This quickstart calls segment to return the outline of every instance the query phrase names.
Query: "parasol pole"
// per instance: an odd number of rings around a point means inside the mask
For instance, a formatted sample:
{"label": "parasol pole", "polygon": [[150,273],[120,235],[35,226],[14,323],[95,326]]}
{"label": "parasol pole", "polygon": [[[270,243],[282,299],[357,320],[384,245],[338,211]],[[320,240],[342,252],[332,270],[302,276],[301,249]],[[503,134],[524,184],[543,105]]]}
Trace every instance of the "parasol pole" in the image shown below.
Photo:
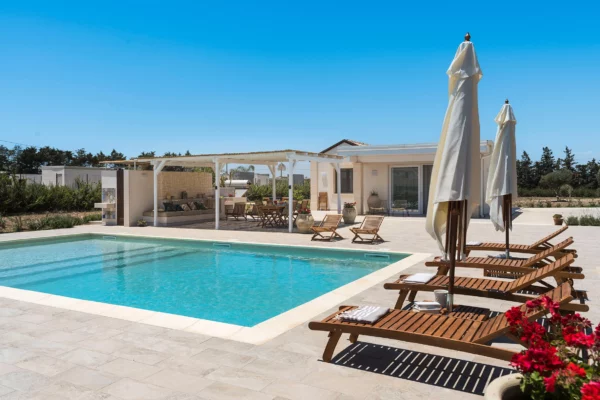
{"label": "parasol pole", "polygon": [[449,223],[447,226],[446,236],[449,237],[447,252],[449,255],[449,273],[448,296],[448,311],[452,312],[454,303],[453,302],[454,289],[455,273],[457,250],[458,229],[461,205],[462,201],[450,201],[448,205]]}
{"label": "parasol pole", "polygon": [[[512,215],[512,194],[505,194],[503,201],[504,201],[503,208],[504,212],[503,217],[504,215],[505,235],[505,240],[506,250],[505,248],[506,259],[510,259],[509,233],[509,229],[511,225]],[[505,99],[505,104],[509,104],[509,99]]]}
{"label": "parasol pole", "polygon": [[508,259],[510,258],[509,231],[511,223],[512,215],[512,194],[507,194],[503,196],[503,210],[505,233],[505,243],[506,249],[505,247],[506,258]]}

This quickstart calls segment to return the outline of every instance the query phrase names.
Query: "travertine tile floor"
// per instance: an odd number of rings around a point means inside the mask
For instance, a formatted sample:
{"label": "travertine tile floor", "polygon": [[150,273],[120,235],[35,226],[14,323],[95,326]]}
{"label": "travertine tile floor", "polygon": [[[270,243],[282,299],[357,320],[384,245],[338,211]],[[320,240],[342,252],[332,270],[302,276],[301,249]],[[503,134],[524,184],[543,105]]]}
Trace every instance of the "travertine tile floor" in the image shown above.
{"label": "travertine tile floor", "polygon": [[[306,323],[262,345],[257,346],[89,314],[0,298],[0,399],[56,400],[71,399],[93,400],[98,399],[169,399],[173,400],[250,399],[460,399],[481,398],[481,382],[472,391],[464,380],[472,372],[472,380],[493,370],[500,371],[506,362],[431,347],[365,337],[356,349],[343,339],[338,346],[338,351],[353,350],[347,354],[343,352],[337,364],[325,364],[319,360],[326,341],[325,333],[309,331]],[[100,232],[251,241],[255,242],[310,245],[309,236],[276,232],[215,231],[199,229],[136,228],[86,226],[65,231],[0,235],[0,241],[29,236],[50,236],[62,233]],[[383,225],[382,235],[387,241],[376,248],[412,252],[437,253],[435,244],[424,231],[424,218],[387,218]],[[595,285],[600,283],[597,264],[600,229],[592,227],[571,227],[562,237],[573,236],[579,255],[577,265],[583,266],[587,277],[577,287],[589,290],[591,311],[587,315],[594,321],[600,321]],[[530,224],[515,223],[514,242],[529,243],[555,229],[546,219],[534,219]],[[395,294],[382,289],[383,282],[346,301],[350,304],[371,304],[394,305]],[[469,233],[470,240],[502,240],[502,234],[494,232],[489,221],[473,221]],[[426,379],[422,366],[440,364],[441,360],[457,373],[450,379]],[[406,354],[410,360],[390,376],[389,370],[384,375],[381,365],[387,359],[403,361]],[[350,244],[348,226],[339,230],[346,239],[332,244],[315,243],[315,246],[355,247],[366,245]],[[510,303],[477,299],[477,304],[495,310],[506,310]],[[407,271],[423,271],[425,266],[415,265]],[[474,299],[459,297],[457,301],[466,303]]]}

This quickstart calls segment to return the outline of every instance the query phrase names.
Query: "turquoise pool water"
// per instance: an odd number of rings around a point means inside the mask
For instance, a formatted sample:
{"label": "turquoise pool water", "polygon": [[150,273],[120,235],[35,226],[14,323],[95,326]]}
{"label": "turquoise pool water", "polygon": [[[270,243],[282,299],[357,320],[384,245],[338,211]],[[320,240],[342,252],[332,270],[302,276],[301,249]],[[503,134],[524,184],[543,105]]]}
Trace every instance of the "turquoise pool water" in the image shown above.
{"label": "turquoise pool water", "polygon": [[13,245],[0,244],[0,285],[83,299],[205,319],[250,327],[291,309],[399,260],[408,255],[313,249],[190,241],[88,236],[67,239],[25,242]]}

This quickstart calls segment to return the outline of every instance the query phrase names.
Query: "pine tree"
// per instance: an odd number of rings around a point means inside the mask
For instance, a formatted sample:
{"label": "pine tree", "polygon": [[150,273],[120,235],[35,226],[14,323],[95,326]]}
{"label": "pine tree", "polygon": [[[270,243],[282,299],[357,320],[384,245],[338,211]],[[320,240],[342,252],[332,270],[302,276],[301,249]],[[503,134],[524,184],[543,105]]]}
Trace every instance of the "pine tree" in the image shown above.
{"label": "pine tree", "polygon": [[533,169],[533,164],[528,154],[525,150],[522,155],[520,160],[517,160],[517,182],[519,187],[526,188],[533,188],[537,182],[534,183],[532,174],[534,170]]}
{"label": "pine tree", "polygon": [[540,161],[536,163],[537,175],[540,177],[544,176],[554,171],[556,167],[556,161],[553,155],[552,150],[547,147],[543,147],[542,155]]}
{"label": "pine tree", "polygon": [[567,146],[566,147],[564,151],[565,155],[565,156],[563,160],[562,161],[562,167],[569,170],[569,171],[574,172],[576,163],[574,154],[573,154],[571,149]]}

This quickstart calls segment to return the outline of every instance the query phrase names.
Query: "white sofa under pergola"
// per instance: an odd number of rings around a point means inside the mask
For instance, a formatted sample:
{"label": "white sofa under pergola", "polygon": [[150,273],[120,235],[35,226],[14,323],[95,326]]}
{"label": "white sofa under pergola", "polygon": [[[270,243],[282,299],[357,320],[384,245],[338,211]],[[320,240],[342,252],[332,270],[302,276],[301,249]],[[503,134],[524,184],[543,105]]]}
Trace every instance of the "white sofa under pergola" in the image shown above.
{"label": "white sofa under pergola", "polygon": [[[289,182],[289,202],[293,205],[293,174],[296,163],[300,161],[330,162],[337,172],[337,211],[341,214],[341,196],[340,163],[344,162],[344,157],[340,156],[321,153],[316,153],[294,150],[277,150],[273,151],[238,153],[206,154],[186,156],[139,158],[133,161],[140,163],[148,163],[152,166],[154,174],[154,226],[158,226],[158,177],[165,166],[175,166],[191,168],[198,167],[211,167],[216,172],[215,187],[215,229],[219,229],[220,223],[220,181],[218,174],[222,165],[231,164],[264,165],[268,167],[272,175],[273,195],[273,201],[276,197],[276,168],[279,163],[287,163],[287,170],[290,177]],[[293,229],[293,207],[288,207],[288,229],[291,233]]]}

